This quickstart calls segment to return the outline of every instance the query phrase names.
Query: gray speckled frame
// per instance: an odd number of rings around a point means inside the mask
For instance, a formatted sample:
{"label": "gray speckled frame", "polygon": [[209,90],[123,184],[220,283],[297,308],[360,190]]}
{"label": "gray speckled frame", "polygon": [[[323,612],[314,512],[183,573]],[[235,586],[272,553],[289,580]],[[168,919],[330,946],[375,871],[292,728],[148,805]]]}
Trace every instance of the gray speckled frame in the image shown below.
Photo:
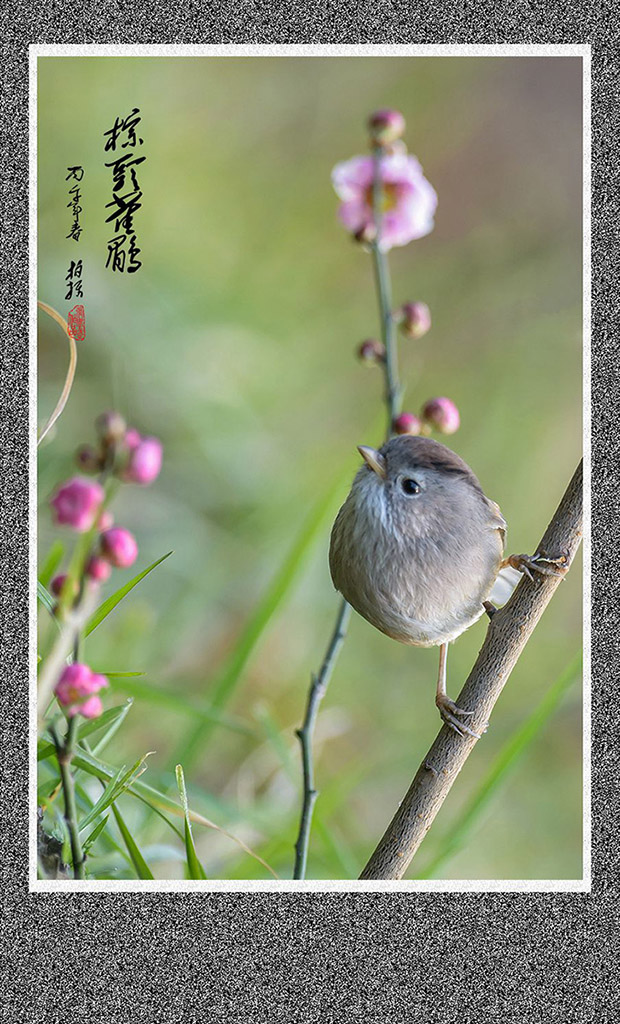
{"label": "gray speckled frame", "polygon": [[[359,5],[343,12],[329,2],[304,13],[301,25],[283,5],[270,5],[269,17],[260,18],[262,4],[220,4],[216,13],[196,6],[115,16],[103,4],[59,12],[49,4],[27,12],[28,36],[13,25],[5,30],[6,110],[3,181],[5,238],[3,383],[3,562],[2,617],[7,685],[4,689],[5,815],[3,940],[12,964],[5,981],[6,1020],[83,1021],[225,1020],[230,1021],[608,1021],[616,1001],[617,981],[613,966],[613,923],[617,920],[615,824],[611,814],[618,752],[613,748],[618,644],[608,654],[604,692],[593,687],[593,873],[591,893],[419,892],[141,892],[33,893],[28,890],[27,734],[28,730],[28,371],[27,300],[28,42],[219,42],[458,43],[592,43],[593,134],[593,324],[592,374],[597,415],[593,425],[593,540],[601,521],[612,525],[609,493],[614,485],[615,405],[613,340],[604,318],[615,307],[608,276],[595,275],[614,240],[611,216],[611,167],[617,135],[611,91],[617,75],[611,57],[617,35],[589,9],[576,4],[542,12],[520,3],[485,11],[466,3],[455,10],[424,10],[424,36],[413,33],[423,14],[399,4]],[[593,546],[593,640],[608,629],[618,584],[601,587],[601,547]],[[592,654],[593,681],[600,677],[601,645]],[[603,436],[610,451],[602,466]]]}

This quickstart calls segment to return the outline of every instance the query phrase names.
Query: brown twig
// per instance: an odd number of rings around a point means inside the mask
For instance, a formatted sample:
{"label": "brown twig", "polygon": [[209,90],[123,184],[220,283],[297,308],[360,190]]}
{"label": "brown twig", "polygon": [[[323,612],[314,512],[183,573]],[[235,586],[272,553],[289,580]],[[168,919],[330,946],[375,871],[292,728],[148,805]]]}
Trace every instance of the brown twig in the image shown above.
{"label": "brown twig", "polygon": [[[361,879],[401,879],[407,869],[477,741],[469,735],[461,736],[444,725],[418,770],[407,793],[361,875]],[[532,582],[524,576],[507,604],[492,616],[485,640],[475,664],[456,701],[458,707],[475,711],[469,722],[475,732],[483,732],[493,708],[511,672],[560,582],[561,576],[537,576]],[[581,461],[541,541],[538,552],[553,557],[564,554],[570,566],[582,537],[582,497],[583,469]]]}

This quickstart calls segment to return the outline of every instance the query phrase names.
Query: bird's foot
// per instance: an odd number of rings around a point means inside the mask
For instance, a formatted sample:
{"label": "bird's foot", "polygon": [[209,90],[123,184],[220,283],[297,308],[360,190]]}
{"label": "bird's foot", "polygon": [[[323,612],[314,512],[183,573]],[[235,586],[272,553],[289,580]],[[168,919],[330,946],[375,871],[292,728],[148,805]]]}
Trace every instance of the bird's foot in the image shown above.
{"label": "bird's foot", "polygon": [[436,698],[436,704],[443,722],[460,735],[462,736],[469,735],[477,739],[481,738],[480,734],[476,732],[464,722],[459,719],[473,715],[474,711],[467,711],[458,707],[453,701],[444,694],[438,694]]}
{"label": "bird's foot", "polygon": [[500,568],[509,566],[526,575],[532,581],[534,572],[544,576],[564,577],[568,567],[568,554],[563,553],[556,557],[547,556],[542,551],[531,556],[523,554],[509,556],[502,561]]}

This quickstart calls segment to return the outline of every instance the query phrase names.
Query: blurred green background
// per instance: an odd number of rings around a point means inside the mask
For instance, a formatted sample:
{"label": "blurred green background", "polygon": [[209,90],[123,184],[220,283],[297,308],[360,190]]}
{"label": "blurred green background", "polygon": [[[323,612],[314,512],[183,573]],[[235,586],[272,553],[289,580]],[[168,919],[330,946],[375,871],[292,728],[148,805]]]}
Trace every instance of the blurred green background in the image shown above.
{"label": "blurred green background", "polygon": [[[102,409],[118,408],[137,429],[160,436],[166,449],[162,475],[150,489],[125,487],[115,505],[116,518],[139,538],[139,569],[172,548],[175,553],[137,588],[86,643],[87,661],[99,671],[139,671],[134,708],[105,754],[120,766],[153,749],[145,781],[174,792],[174,763],[183,762],[193,807],[242,837],[284,877],[290,877],[299,812],[300,768],[295,729],[302,717],[310,674],[320,663],[338,605],[326,565],[329,529],[357,465],[356,444],[380,442],[384,424],[381,375],[355,362],[354,347],[379,330],[370,259],[339,226],[329,173],[336,162],[366,150],[365,118],[376,107],[395,106],[407,116],[407,142],[440,196],[434,233],[390,254],[395,302],[423,299],[432,309],[433,329],[422,341],[400,344],[406,408],[416,411],[429,396],[448,394],[461,410],[462,428],[449,442],[469,462],[509,523],[509,551],[533,551],[577,463],[581,446],[581,62],[576,58],[232,58],[79,58],[38,60],[38,297],[66,315],[64,279],[70,259],[82,256],[87,329],[71,399],[56,429],[39,451],[40,551],[44,556],[55,536],[46,502],[56,483],[74,473],[73,451],[94,438],[93,420]],[[437,652],[399,646],[356,616],[319,718],[316,741],[319,800],[310,850],[309,878],[357,877],[440,726],[434,700]],[[576,680],[556,714],[493,800],[464,847],[440,869],[443,878],[578,878],[582,872],[582,721],[580,680]],[[495,758],[581,645],[581,578],[577,564],[558,592],[503,692],[484,740],[477,746],[406,877],[415,878],[436,856],[451,825]],[[131,276],[105,270],[111,178],[104,165],[103,132],[135,106],[141,108],[144,163],[137,170],[144,197],[135,221],[144,267]],[[126,796],[120,804],[158,878],[183,877],[183,866],[162,823]],[[39,424],[53,408],[67,368],[67,340],[43,313],[39,320]],[[218,833],[195,829],[196,844],[210,878],[266,878],[264,870]],[[232,722],[196,732],[244,636],[252,649],[222,709]],[[481,620],[450,649],[447,689],[455,697],[485,636]],[[83,234],[78,245],[70,241],[66,167],[83,164]],[[264,597],[296,544],[304,551],[287,584],[266,609]],[[99,874],[122,878],[123,869],[103,850]],[[104,595],[134,575],[117,570]],[[108,706],[125,694],[118,680]]]}

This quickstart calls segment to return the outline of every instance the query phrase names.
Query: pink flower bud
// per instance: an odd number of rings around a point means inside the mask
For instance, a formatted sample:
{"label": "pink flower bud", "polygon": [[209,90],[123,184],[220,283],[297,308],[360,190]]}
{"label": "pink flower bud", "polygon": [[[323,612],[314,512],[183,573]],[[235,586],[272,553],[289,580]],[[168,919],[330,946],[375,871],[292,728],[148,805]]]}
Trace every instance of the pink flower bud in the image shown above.
{"label": "pink flower bud", "polygon": [[100,699],[93,696],[100,690],[109,685],[105,676],[93,673],[88,665],[81,663],[73,663],[64,669],[54,689],[55,694],[60,704],[71,718],[78,713],[90,718],[96,717],[101,714],[102,708]]}
{"label": "pink flower bud", "polygon": [[415,339],[419,339],[427,333],[431,326],[431,319],[429,307],[424,302],[413,302],[404,304],[399,311],[401,332],[408,337]]}
{"label": "pink flower bud", "polygon": [[[55,597],[60,597],[66,580],[67,580],[67,574],[63,573],[56,576],[50,581],[50,591]],[[77,581],[74,581],[72,589],[74,596],[77,595],[79,587]]]}
{"label": "pink flower bud", "polygon": [[54,596],[59,597],[62,591],[64,583],[67,578],[67,574],[59,574],[52,579],[50,583],[50,591]]}
{"label": "pink flower bud", "polygon": [[151,437],[141,438],[137,446],[131,450],[128,463],[123,473],[123,479],[143,485],[151,483],[158,475],[161,468],[163,451],[161,443],[157,438]]}
{"label": "pink flower bud", "polygon": [[402,434],[419,435],[422,431],[422,423],[418,417],[411,413],[403,412],[393,420],[393,431],[397,434]]}
{"label": "pink flower bud", "polygon": [[95,423],[96,429],[98,434],[105,443],[117,443],[123,440],[126,430],[126,423],[121,414],[115,411],[108,411],[99,416]]}
{"label": "pink flower bud", "polygon": [[104,492],[99,483],[75,477],[59,487],[50,502],[54,514],[55,520],[58,524],[67,525],[79,532],[85,532],[91,528],[95,520],[98,509],[104,499]]}
{"label": "pink flower bud", "polygon": [[359,345],[357,352],[359,360],[369,365],[375,365],[385,360],[385,348],[379,341],[372,339],[367,339]]}
{"label": "pink flower bud", "polygon": [[439,397],[427,401],[423,407],[422,412],[423,419],[432,427],[442,433],[451,434],[458,430],[460,423],[460,419],[459,412],[456,406],[449,398],[443,397]]}
{"label": "pink flower bud", "polygon": [[371,139],[375,144],[383,145],[391,143],[400,138],[404,133],[406,125],[403,115],[398,111],[390,109],[383,109],[375,112],[369,118],[368,123]]}
{"label": "pink flower bud", "polygon": [[99,456],[95,450],[89,446],[82,446],[77,451],[75,456],[77,465],[83,472],[96,474],[101,468],[101,461]]}
{"label": "pink flower bud", "polygon": [[116,567],[124,568],[133,564],[137,558],[138,550],[136,541],[132,534],[124,528],[113,527],[103,533],[101,539],[102,555]]}
{"label": "pink flower bud", "polygon": [[95,555],[90,558],[86,566],[86,573],[89,578],[97,582],[104,582],[111,576],[111,567],[110,562],[100,556]]}

